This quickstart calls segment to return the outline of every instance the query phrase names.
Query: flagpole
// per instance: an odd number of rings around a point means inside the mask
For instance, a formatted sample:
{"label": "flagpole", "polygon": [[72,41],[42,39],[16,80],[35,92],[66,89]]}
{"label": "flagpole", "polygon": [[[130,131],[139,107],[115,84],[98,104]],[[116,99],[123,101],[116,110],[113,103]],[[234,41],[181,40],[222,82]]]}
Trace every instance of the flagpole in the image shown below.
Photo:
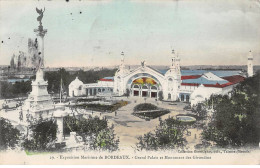
{"label": "flagpole", "polygon": [[[60,88],[60,104],[61,102],[62,94],[61,96],[62,92],[62,75],[61,75]],[[61,70],[60,71],[61,73]]]}

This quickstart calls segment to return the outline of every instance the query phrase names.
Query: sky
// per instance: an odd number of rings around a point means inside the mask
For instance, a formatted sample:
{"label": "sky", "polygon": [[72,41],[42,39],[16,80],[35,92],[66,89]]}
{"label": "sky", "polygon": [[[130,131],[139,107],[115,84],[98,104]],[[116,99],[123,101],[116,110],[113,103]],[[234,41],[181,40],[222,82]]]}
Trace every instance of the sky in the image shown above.
{"label": "sky", "polygon": [[255,66],[260,64],[260,4],[258,0],[177,0],[145,1],[137,0],[133,1],[125,0],[90,1],[84,0],[72,0],[68,1],[64,0],[49,1],[45,0],[34,1],[28,0],[0,0],[0,65],[8,65],[13,54],[22,51],[27,52],[27,48],[28,38],[37,38],[33,30],[38,27],[36,8],[46,8],[42,22],[44,27],[48,31],[45,37],[44,49],[45,65],[51,67],[63,66],[67,67],[72,66],[109,66],[119,65],[122,51],[125,53],[125,60],[126,64],[135,65],[144,60],[150,65],[170,65],[171,49],[179,53],[181,60],[181,65],[245,65],[247,62],[247,54],[251,49],[253,53]]}

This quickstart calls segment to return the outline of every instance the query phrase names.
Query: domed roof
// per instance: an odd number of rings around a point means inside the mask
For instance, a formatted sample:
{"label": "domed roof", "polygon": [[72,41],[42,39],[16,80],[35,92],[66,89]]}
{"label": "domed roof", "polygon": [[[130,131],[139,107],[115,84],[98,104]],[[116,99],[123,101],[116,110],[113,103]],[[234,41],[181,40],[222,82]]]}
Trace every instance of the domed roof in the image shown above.
{"label": "domed roof", "polygon": [[69,86],[76,86],[76,87],[84,84],[83,83],[83,82],[78,79],[78,78],[77,76],[75,80],[71,82]]}

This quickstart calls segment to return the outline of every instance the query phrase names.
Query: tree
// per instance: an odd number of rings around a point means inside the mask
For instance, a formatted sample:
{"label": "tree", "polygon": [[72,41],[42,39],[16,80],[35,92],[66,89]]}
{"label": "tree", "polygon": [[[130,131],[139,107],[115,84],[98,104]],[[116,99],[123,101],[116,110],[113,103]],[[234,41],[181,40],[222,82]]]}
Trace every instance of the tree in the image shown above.
{"label": "tree", "polygon": [[258,146],[260,139],[260,106],[259,102],[260,86],[260,74],[258,71],[255,76],[246,79],[234,88],[232,92],[231,97],[218,95],[219,96],[212,96],[209,101],[209,104],[213,104],[214,113],[212,117],[212,120],[204,130],[202,134],[203,139],[209,141],[216,143],[217,146],[223,147],[230,146],[234,147],[247,146]]}
{"label": "tree", "polygon": [[169,118],[165,120],[164,121],[160,120],[160,125],[156,128],[155,133],[150,132],[146,134],[143,136],[138,137],[139,142],[137,144],[137,150],[168,150],[173,149],[184,148],[187,142],[185,138],[184,139],[184,134],[187,130],[187,127],[180,121],[176,120],[173,118]]}
{"label": "tree", "polygon": [[206,105],[202,103],[198,103],[197,105],[192,108],[192,112],[196,114],[198,116],[202,118],[205,118],[207,115]]}
{"label": "tree", "polygon": [[29,128],[32,133],[31,137],[25,139],[23,145],[23,146],[26,150],[35,151],[43,151],[50,150],[53,144],[55,143],[56,139],[56,135],[58,126],[57,125],[54,119],[50,119],[46,120],[39,119],[34,123],[31,124]]}
{"label": "tree", "polygon": [[13,93],[13,86],[8,83],[9,82],[1,81],[0,84],[0,94],[1,98],[12,98],[14,96]]}
{"label": "tree", "polygon": [[1,117],[0,118],[0,150],[5,150],[9,148],[15,148],[18,143],[20,134],[19,130],[13,127],[13,126],[10,122],[10,121]]}
{"label": "tree", "polygon": [[92,149],[96,150],[100,150],[115,151],[119,149],[119,140],[114,133],[114,128],[113,126],[100,130],[102,131],[99,131],[95,139],[94,140],[90,145]]}
{"label": "tree", "polygon": [[64,133],[69,134],[69,132],[75,132],[82,137],[85,142],[87,142],[87,137],[91,137],[90,147],[92,147],[89,149],[96,150],[104,150],[113,151],[118,150],[118,147],[119,141],[116,137],[114,133],[114,127],[109,127],[106,119],[101,119],[98,117],[90,117],[87,119],[83,118],[79,118],[68,116],[67,115],[64,119]]}

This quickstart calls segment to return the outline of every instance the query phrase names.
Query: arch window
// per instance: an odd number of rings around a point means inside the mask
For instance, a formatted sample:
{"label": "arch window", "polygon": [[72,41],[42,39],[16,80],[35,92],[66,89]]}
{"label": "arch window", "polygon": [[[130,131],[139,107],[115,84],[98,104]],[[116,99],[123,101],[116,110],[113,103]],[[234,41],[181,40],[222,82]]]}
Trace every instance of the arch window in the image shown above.
{"label": "arch window", "polygon": [[145,85],[141,88],[143,89],[147,89],[149,88]]}
{"label": "arch window", "polygon": [[173,80],[174,79],[170,78],[168,80],[168,91],[171,91],[173,87]]}
{"label": "arch window", "polygon": [[134,88],[139,88],[139,86],[138,85],[134,85]]}
{"label": "arch window", "polygon": [[168,97],[169,101],[171,98],[171,94],[169,92]]}
{"label": "arch window", "polygon": [[156,86],[152,86],[151,89],[153,90],[157,90],[157,87]]}

